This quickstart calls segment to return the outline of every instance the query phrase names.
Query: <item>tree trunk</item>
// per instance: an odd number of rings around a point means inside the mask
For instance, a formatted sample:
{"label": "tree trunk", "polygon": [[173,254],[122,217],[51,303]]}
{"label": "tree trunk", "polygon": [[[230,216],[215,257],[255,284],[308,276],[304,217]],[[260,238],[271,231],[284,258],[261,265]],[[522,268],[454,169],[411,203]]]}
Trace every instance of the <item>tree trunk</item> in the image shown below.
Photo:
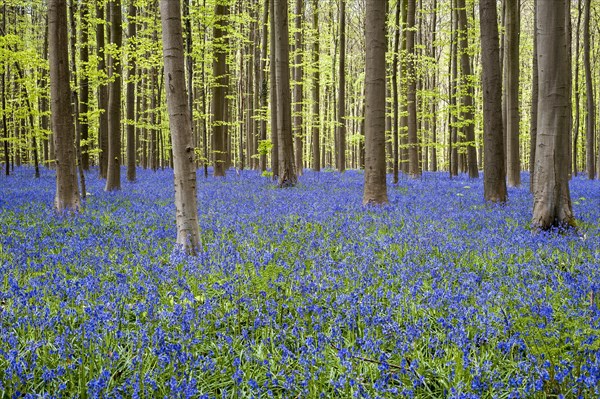
{"label": "tree trunk", "polygon": [[67,9],[65,0],[50,0],[48,4],[49,39],[49,56],[51,91],[52,126],[56,152],[56,186],[55,207],[58,212],[77,212],[80,208],[80,203],[75,163],[74,126],[71,103],[68,51]]}
{"label": "tree trunk", "polygon": [[[269,13],[270,6],[269,4],[269,0],[265,0],[262,19],[261,51],[260,62],[260,66],[258,69],[258,79],[260,86],[260,134],[260,140],[264,143],[267,139],[267,125],[266,121],[267,109],[268,84],[266,76],[266,61],[267,57],[268,35]],[[267,155],[265,151],[260,151],[259,165],[261,172],[265,172],[267,169]]]}
{"label": "tree trunk", "polygon": [[[5,171],[5,175],[8,176],[10,175],[10,168],[9,147],[8,140],[9,142],[8,124],[6,114],[6,80],[7,70],[5,69],[2,73],[1,77],[2,93],[2,119],[3,123],[4,143],[4,151]],[[3,29],[3,32],[6,32],[6,9],[7,5],[4,1],[3,8],[3,21],[2,25]]]}
{"label": "tree trunk", "polygon": [[[574,92],[575,96],[575,107],[574,130],[572,145],[572,172],[575,177],[578,172],[578,143],[580,128],[580,97],[579,74],[580,47],[576,45],[575,68],[575,88]],[[580,43],[580,32],[583,0],[578,0],[577,24],[576,29],[576,43]],[[534,57],[538,57],[535,54]]]}
{"label": "tree trunk", "polygon": [[393,184],[397,184],[399,180],[399,111],[398,76],[399,44],[400,46],[400,32],[401,28],[400,23],[401,5],[402,7],[401,1],[398,1],[396,6],[395,17],[395,21],[394,48],[392,64],[392,106],[393,110],[392,133],[392,154],[393,158],[392,162],[393,176]]}
{"label": "tree trunk", "polygon": [[583,27],[583,39],[584,65],[586,85],[586,109],[587,113],[586,122],[586,163],[587,175],[589,179],[595,179],[595,167],[595,109],[590,57],[590,26],[591,0],[585,0],[585,11]]}
{"label": "tree trunk", "polygon": [[[535,160],[537,136],[538,110],[539,89],[538,70],[538,51],[537,36],[534,29],[533,44],[532,80],[531,106],[530,117],[530,190],[533,194],[533,186],[535,170]],[[537,11],[537,0],[534,0],[534,15]],[[535,20],[535,14],[534,16],[534,22]]]}
{"label": "tree trunk", "polygon": [[[344,172],[346,168],[346,99],[346,46],[346,0],[340,0],[340,14],[339,18],[340,22],[340,48],[339,71],[339,75],[338,110],[338,131],[337,136],[339,141],[338,146],[338,167],[340,172]],[[396,145],[397,143],[397,135],[396,137]],[[396,163],[396,171],[397,169],[397,161]]]}
{"label": "tree trunk", "polygon": [[128,78],[126,90],[127,120],[127,180],[131,182],[136,181],[136,148],[135,131],[136,127],[135,118],[135,90],[136,68],[135,51],[133,45],[137,32],[136,26],[137,8],[132,1],[129,6],[128,37],[131,42],[130,46],[131,52],[129,55]]}
{"label": "tree trunk", "polygon": [[[302,18],[304,13],[303,0],[296,0],[295,14],[295,36],[296,48],[294,74],[295,85],[294,90],[295,107],[294,114],[295,144],[295,162],[297,174],[302,176],[303,172],[303,114],[302,116],[304,98],[303,93],[303,69],[302,65],[303,59],[303,45]],[[342,4],[346,1],[342,0]]]}
{"label": "tree trunk", "polygon": [[89,146],[88,142],[89,136],[89,120],[88,116],[89,102],[89,79],[87,70],[89,59],[89,28],[90,24],[89,19],[89,8],[86,2],[80,5],[81,41],[80,58],[82,67],[86,72],[82,74],[79,88],[80,94],[80,103],[81,137],[81,156],[82,168],[89,171]]}
{"label": "tree trunk", "polygon": [[213,152],[214,176],[220,177],[225,176],[226,170],[227,155],[226,150],[226,127],[225,125],[228,105],[226,97],[227,87],[227,67],[226,60],[227,52],[226,48],[228,44],[227,31],[229,7],[218,3],[215,6],[215,24],[213,28],[213,40],[216,46],[213,64],[213,74],[215,81],[212,88],[213,139]]}
{"label": "tree trunk", "polygon": [[120,175],[121,157],[121,95],[122,69],[121,59],[122,37],[122,21],[121,0],[113,0],[109,3],[111,24],[110,31],[110,41],[114,48],[116,54],[112,54],[110,58],[109,69],[109,75],[112,79],[109,87],[108,110],[108,164],[107,179],[105,187],[105,191],[113,191],[121,189],[121,179]]}
{"label": "tree trunk", "polygon": [[320,53],[319,38],[319,4],[318,0],[313,0],[313,38],[314,42],[313,47],[313,66],[314,70],[313,77],[313,96],[312,145],[313,171],[321,171],[320,140],[320,64],[319,57]]}
{"label": "tree trunk", "polygon": [[486,201],[507,202],[507,193],[504,162],[503,126],[502,113],[497,111],[502,107],[502,76],[499,59],[499,43],[497,17],[496,0],[480,0],[479,6],[480,10],[480,23],[482,75],[484,131],[484,149],[485,153],[484,174],[484,197]]}
{"label": "tree trunk", "polygon": [[407,97],[408,119],[408,142],[409,148],[408,152],[409,162],[409,176],[415,178],[421,176],[421,170],[419,164],[417,126],[417,111],[416,88],[416,71],[415,64],[416,60],[415,37],[415,15],[416,11],[415,0],[408,0],[406,35],[407,63],[407,76],[408,84]]}
{"label": "tree trunk", "polygon": [[466,161],[468,173],[470,178],[478,178],[478,173],[477,156],[475,144],[473,100],[473,95],[471,62],[468,50],[468,27],[465,0],[457,0],[459,32],[459,47],[461,63],[462,99],[462,108],[466,111],[462,112],[462,122],[464,126],[464,137],[466,141],[467,157]]}
{"label": "tree trunk", "polygon": [[190,112],[186,90],[185,69],[181,15],[180,0],[160,0],[161,12],[166,97],[173,150],[174,179],[177,233],[177,243],[189,254],[195,255],[200,247],[200,236],[196,188],[196,170]]}
{"label": "tree trunk", "polygon": [[[432,124],[431,129],[432,135],[431,158],[430,157],[431,165],[431,171],[437,172],[438,168],[437,151],[437,93],[431,104]],[[432,78],[432,88],[436,93],[437,87],[438,67],[436,46],[437,22],[437,8],[438,4],[437,0],[434,0],[433,6],[432,27],[431,52],[433,57],[436,61],[436,66]]]}
{"label": "tree trunk", "polygon": [[386,78],[386,62],[385,58],[386,50],[386,6],[387,0],[366,0],[366,32],[365,39],[366,45],[365,96],[365,177],[363,197],[363,204],[384,204],[388,203],[386,179],[385,138],[385,112],[386,100],[385,96]]}
{"label": "tree trunk", "polygon": [[507,162],[507,173],[508,185],[512,187],[517,187],[521,185],[520,176],[519,131],[519,74],[520,70],[519,57],[520,12],[520,0],[506,1],[506,32],[505,37],[506,83],[505,87],[506,105],[506,132]]}
{"label": "tree trunk", "polygon": [[538,46],[539,90],[538,128],[534,181],[534,199],[532,224],[535,228],[546,229],[553,227],[563,228],[575,225],[572,209],[568,181],[568,145],[569,135],[568,128],[569,88],[568,79],[567,34],[565,26],[565,17],[567,0],[550,0],[537,2],[536,27]]}
{"label": "tree trunk", "polygon": [[[108,164],[108,87],[103,78],[101,83],[98,88],[98,107],[99,113],[98,142],[100,151],[99,158],[99,170],[101,178],[107,178]],[[105,33],[105,8],[103,0],[96,0],[96,17],[97,21],[96,34],[96,39],[98,63],[98,73],[102,76],[106,75]]]}
{"label": "tree trunk", "polygon": [[274,180],[279,172],[278,125],[278,118],[277,114],[278,110],[277,102],[278,104],[276,78],[276,51],[275,14],[275,0],[271,0],[269,4],[271,13],[270,22],[270,86],[271,108],[271,115],[270,119],[271,125],[271,141],[272,145],[271,152],[271,168]]}
{"label": "tree trunk", "polygon": [[277,113],[278,140],[279,146],[278,150],[279,166],[279,187],[292,187],[296,185],[297,179],[295,171],[294,160],[292,128],[289,56],[288,6],[287,0],[275,0],[275,8],[274,13],[276,44],[275,48],[276,58]]}

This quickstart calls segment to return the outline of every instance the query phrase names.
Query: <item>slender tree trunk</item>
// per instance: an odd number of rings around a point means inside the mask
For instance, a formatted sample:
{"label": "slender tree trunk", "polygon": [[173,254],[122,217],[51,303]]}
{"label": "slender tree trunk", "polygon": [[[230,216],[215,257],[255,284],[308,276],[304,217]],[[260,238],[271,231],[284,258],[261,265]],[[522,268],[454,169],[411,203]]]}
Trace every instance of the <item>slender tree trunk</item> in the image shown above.
{"label": "slender tree trunk", "polygon": [[[338,167],[340,172],[344,172],[346,169],[346,117],[346,0],[340,0],[340,13],[339,17],[340,23],[340,46],[339,75],[338,110],[338,132],[337,134],[339,142],[338,147]],[[396,146],[397,144],[397,135],[396,137]],[[397,161],[396,163],[396,171],[397,169]]]}
{"label": "slender tree trunk", "polygon": [[462,112],[462,121],[464,125],[464,136],[466,141],[467,157],[467,167],[470,178],[478,178],[478,173],[477,156],[475,144],[473,100],[472,74],[470,57],[468,51],[468,27],[465,0],[457,0],[459,31],[459,47],[461,62],[461,68],[462,92],[464,93],[462,97],[462,108],[466,111]]}
{"label": "slender tree trunk", "polygon": [[[431,158],[431,171],[437,172],[438,168],[437,151],[437,93],[431,103],[432,124],[431,129],[432,135]],[[437,20],[437,13],[438,1],[434,0],[433,6],[431,50],[432,56],[436,61],[435,71],[433,71],[432,82],[432,89],[436,94],[437,88],[438,62],[439,59],[437,55],[436,46]]]}
{"label": "slender tree trunk", "polygon": [[71,104],[68,47],[67,9],[65,0],[50,0],[48,4],[49,39],[49,56],[51,91],[52,125],[56,151],[56,184],[55,209],[59,212],[77,212],[80,208],[80,203],[76,172],[73,121]]}
{"label": "slender tree trunk", "polygon": [[[302,176],[303,172],[303,114],[302,116],[304,98],[303,93],[303,69],[302,65],[303,59],[303,45],[302,18],[304,14],[304,0],[296,0],[295,14],[295,35],[296,49],[294,75],[295,84],[294,89],[295,106],[294,115],[295,143],[295,162],[297,174]],[[342,4],[346,1],[342,0]]]}
{"label": "slender tree trunk", "polygon": [[[108,168],[108,87],[103,78],[98,88],[98,106],[99,112],[98,143],[100,151],[99,158],[99,169],[101,178],[107,178]],[[96,39],[98,63],[98,73],[103,77],[107,74],[106,67],[105,40],[105,8],[103,0],[96,0],[96,17],[97,21],[96,34]]]}
{"label": "slender tree trunk", "polygon": [[195,255],[200,247],[200,236],[196,188],[196,178],[195,155],[189,105],[186,91],[185,68],[180,4],[180,0],[160,0],[161,12],[163,50],[165,69],[165,79],[166,96],[173,151],[175,197],[177,232],[177,243],[189,254]]}
{"label": "slender tree trunk", "polygon": [[112,79],[109,87],[108,110],[108,166],[107,179],[105,187],[105,191],[113,191],[121,189],[121,175],[120,171],[121,161],[121,98],[122,67],[121,60],[122,36],[122,21],[121,0],[112,0],[109,4],[110,11],[111,29],[110,41],[113,46],[116,53],[111,55],[109,66],[109,75]]}
{"label": "slender tree trunk", "polygon": [[453,38],[451,46],[450,67],[451,72],[450,77],[450,96],[449,107],[450,111],[449,120],[449,165],[450,177],[458,175],[459,166],[458,137],[457,119],[456,115],[457,111],[457,82],[458,52],[457,48],[458,36],[458,20],[457,11],[455,5],[456,0],[452,0],[453,5],[452,18],[453,19],[452,24],[453,29],[452,36]]}
{"label": "slender tree trunk", "polygon": [[569,137],[568,126],[569,90],[568,77],[567,34],[565,26],[565,17],[567,0],[554,0],[552,1],[539,1],[537,5],[536,26],[538,45],[539,90],[538,139],[537,139],[534,181],[534,199],[532,224],[535,228],[548,229],[552,227],[566,227],[575,225],[571,204],[568,180],[568,143]]}
{"label": "slender tree trunk", "polygon": [[213,152],[214,176],[225,176],[227,159],[226,127],[227,107],[228,105],[226,97],[227,87],[227,67],[226,60],[227,52],[225,48],[228,46],[227,30],[229,10],[228,6],[217,3],[215,6],[215,25],[213,29],[214,42],[217,46],[215,49],[215,57],[213,63],[213,73],[215,81],[212,88],[213,128]]}
{"label": "slender tree trunk", "polygon": [[480,0],[479,6],[480,12],[480,29],[482,52],[482,70],[484,133],[484,149],[485,153],[484,176],[484,197],[486,201],[507,202],[507,193],[504,163],[504,153],[503,132],[502,113],[497,111],[502,107],[502,76],[499,58],[499,43],[497,17],[496,0]]}
{"label": "slender tree trunk", "polygon": [[87,171],[90,165],[89,148],[89,119],[88,115],[89,105],[89,80],[88,73],[89,51],[89,28],[90,24],[89,17],[89,8],[86,1],[80,5],[81,40],[80,59],[84,72],[81,77],[79,89],[80,93],[80,108],[81,138],[81,158],[82,168]]}
{"label": "slender tree trunk", "polygon": [[[10,169],[9,146],[9,141],[8,124],[6,114],[7,114],[6,101],[6,79],[7,71],[6,69],[1,73],[2,96],[2,116],[4,139],[4,151],[5,171],[5,175],[8,176],[10,175]],[[2,24],[3,32],[6,32],[6,9],[7,5],[4,1],[3,8],[3,22]]]}
{"label": "slender tree trunk", "polygon": [[583,28],[583,39],[584,65],[586,85],[586,110],[587,114],[586,121],[586,163],[587,175],[589,179],[595,179],[595,167],[595,108],[590,56],[590,26],[591,0],[585,0],[585,12]]}
{"label": "slender tree trunk", "polygon": [[314,70],[313,77],[313,98],[312,145],[313,171],[321,171],[320,142],[320,64],[319,57],[320,53],[319,38],[319,4],[318,0],[313,0],[313,31],[314,36],[313,53],[313,66]]}
{"label": "slender tree trunk", "polygon": [[[538,52],[537,35],[534,30],[533,45],[532,78],[531,108],[530,117],[530,190],[533,194],[533,186],[535,170],[535,161],[537,142],[538,105],[539,95],[538,63]],[[534,0],[534,15],[537,11],[537,0]],[[535,14],[534,16],[534,22],[535,20]]]}
{"label": "slender tree trunk", "polygon": [[365,179],[363,197],[363,204],[384,204],[388,203],[386,177],[385,144],[385,109],[386,65],[385,56],[387,44],[386,37],[386,6],[387,0],[366,0],[366,57],[365,88],[366,92],[365,101],[366,108],[365,113]]}
{"label": "slender tree trunk", "polygon": [[417,131],[417,110],[416,87],[416,72],[415,63],[416,59],[415,38],[415,15],[416,11],[415,0],[408,0],[406,40],[407,46],[407,73],[408,87],[407,96],[408,118],[408,142],[409,148],[408,152],[409,162],[409,175],[414,178],[421,176],[421,170],[419,164],[418,146],[419,146]]}
{"label": "slender tree trunk", "polygon": [[129,55],[128,78],[126,90],[127,118],[127,180],[131,182],[136,181],[136,148],[135,131],[136,127],[135,118],[135,98],[136,62],[133,48],[137,32],[136,26],[137,10],[135,5],[132,1],[129,6],[128,38],[131,42],[130,46],[131,52]]}
{"label": "slender tree trunk", "polygon": [[269,4],[271,12],[270,23],[270,88],[271,110],[271,115],[270,119],[271,125],[271,141],[272,145],[271,152],[271,168],[273,175],[273,179],[276,179],[279,172],[279,160],[278,125],[278,118],[277,114],[278,110],[277,102],[278,104],[276,78],[276,51],[275,14],[275,0],[271,0]]}
{"label": "slender tree trunk", "polygon": [[397,184],[399,180],[399,111],[398,76],[399,44],[400,46],[400,32],[401,28],[400,23],[401,5],[402,7],[401,1],[398,1],[396,6],[395,17],[395,21],[394,48],[392,64],[392,103],[393,113],[392,130],[393,128],[392,137],[393,147],[392,151],[393,157],[393,184]]}
{"label": "slender tree trunk", "polygon": [[[580,46],[576,46],[575,73],[575,109],[574,132],[572,147],[572,172],[575,177],[578,172],[578,143],[580,127],[580,96],[579,73]],[[580,43],[580,33],[582,9],[583,0],[578,0],[578,6],[576,34],[576,43]]]}
{"label": "slender tree trunk", "polygon": [[506,126],[507,148],[507,173],[508,185],[512,187],[517,187],[521,185],[520,176],[519,131],[519,75],[520,71],[519,54],[520,14],[520,0],[506,1],[506,26],[505,43],[506,77],[505,95],[506,97]]}
{"label": "slender tree trunk", "polygon": [[[262,20],[261,51],[260,62],[260,66],[258,70],[258,79],[260,86],[260,136],[260,140],[264,143],[267,139],[267,129],[266,116],[267,110],[268,84],[265,71],[266,67],[267,54],[268,38],[269,12],[270,7],[269,0],[265,0],[264,5]],[[259,161],[261,173],[267,170],[267,153],[261,150]]]}
{"label": "slender tree trunk", "polygon": [[274,12],[275,30],[276,77],[277,95],[277,123],[278,131],[279,187],[291,187],[296,185],[297,179],[295,171],[294,158],[292,128],[291,105],[289,54],[288,8],[287,0],[275,0],[274,4],[275,8]]}

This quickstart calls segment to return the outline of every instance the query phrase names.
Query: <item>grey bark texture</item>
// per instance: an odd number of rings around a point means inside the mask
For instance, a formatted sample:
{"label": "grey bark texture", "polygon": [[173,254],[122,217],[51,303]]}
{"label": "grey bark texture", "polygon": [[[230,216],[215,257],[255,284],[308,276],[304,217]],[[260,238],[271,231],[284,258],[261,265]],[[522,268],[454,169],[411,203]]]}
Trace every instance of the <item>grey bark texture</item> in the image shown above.
{"label": "grey bark texture", "polygon": [[161,15],[166,97],[173,152],[174,181],[177,231],[177,243],[189,254],[195,255],[200,247],[200,232],[199,228],[196,187],[196,168],[190,112],[186,87],[180,0],[160,0]]}

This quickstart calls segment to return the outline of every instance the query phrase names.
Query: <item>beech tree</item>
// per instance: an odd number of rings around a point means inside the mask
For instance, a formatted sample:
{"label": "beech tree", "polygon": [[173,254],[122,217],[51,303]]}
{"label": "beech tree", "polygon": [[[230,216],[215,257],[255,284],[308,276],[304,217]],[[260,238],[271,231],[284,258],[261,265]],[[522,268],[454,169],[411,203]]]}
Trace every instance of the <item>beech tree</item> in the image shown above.
{"label": "beech tree", "polygon": [[565,23],[567,0],[547,0],[536,2],[536,30],[538,50],[539,91],[537,139],[535,160],[533,217],[532,224],[535,228],[546,229],[553,227],[575,226],[571,202],[568,177],[569,149],[569,97],[567,45],[567,33]]}
{"label": "beech tree", "polygon": [[227,33],[229,6],[217,1],[215,8],[215,24],[213,28],[213,35],[214,55],[213,68],[214,82],[212,88],[213,140],[212,146],[213,152],[214,176],[225,176],[227,159],[226,155],[226,131],[225,127],[227,111],[227,101],[226,97],[227,85],[227,65],[226,61],[227,53],[226,48],[228,44]]}
{"label": "beech tree", "polygon": [[111,25],[110,32],[111,32],[110,39],[111,43],[114,47],[110,57],[109,68],[109,77],[112,79],[109,85],[108,108],[108,161],[107,178],[105,188],[106,191],[113,191],[121,189],[121,175],[120,171],[121,163],[121,115],[122,67],[120,54],[122,45],[122,17],[121,4],[120,0],[112,0],[109,4]]}
{"label": "beech tree", "polygon": [[519,54],[520,14],[520,0],[511,0],[505,2],[506,10],[506,28],[504,52],[505,60],[505,90],[506,116],[506,131],[507,171],[508,185],[516,187],[520,185],[520,162],[519,139],[519,75],[520,71]]}
{"label": "beech tree", "polygon": [[195,254],[200,247],[200,232],[198,218],[196,187],[196,169],[191,120],[186,89],[185,70],[180,0],[161,0],[160,3],[166,96],[173,151],[175,197],[177,232],[177,244],[183,247],[188,254]]}
{"label": "beech tree", "polygon": [[74,138],[74,122],[71,101],[68,50],[69,41],[68,36],[66,0],[50,0],[48,4],[49,44],[49,54],[51,97],[52,125],[56,157],[56,193],[54,207],[59,212],[77,212],[80,208],[80,202],[76,170],[76,158]]}
{"label": "beech tree", "polygon": [[481,51],[483,96],[484,142],[485,161],[484,166],[484,197],[486,201],[499,202],[507,202],[507,192],[505,174],[502,113],[497,111],[502,107],[502,77],[500,68],[499,45],[496,0],[479,0],[480,19]]}
{"label": "beech tree", "polygon": [[386,70],[386,62],[385,57],[387,44],[386,35],[386,18],[387,0],[366,0],[366,28],[365,32],[366,48],[365,89],[365,179],[363,195],[363,204],[386,204],[388,200],[387,194],[385,144]]}

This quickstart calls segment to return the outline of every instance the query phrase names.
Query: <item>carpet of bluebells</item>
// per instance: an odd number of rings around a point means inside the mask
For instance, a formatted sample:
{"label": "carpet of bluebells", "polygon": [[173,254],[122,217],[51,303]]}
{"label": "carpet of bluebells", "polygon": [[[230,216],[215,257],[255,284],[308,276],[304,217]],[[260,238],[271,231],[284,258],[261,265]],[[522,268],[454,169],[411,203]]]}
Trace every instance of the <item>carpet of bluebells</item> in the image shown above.
{"label": "carpet of bluebells", "polygon": [[510,201],[505,207],[483,203],[482,180],[449,179],[446,174],[425,174],[422,180],[401,179],[399,185],[389,185],[390,206],[370,208],[361,207],[363,175],[357,171],[306,173],[297,188],[277,189],[270,180],[253,171],[231,172],[226,179],[197,178],[203,247],[198,257],[190,258],[174,250],[175,230],[172,171],[140,171],[137,183],[124,182],[122,192],[106,193],[96,171],[88,174],[88,198],[84,212],[74,217],[60,217],[53,212],[54,174],[46,169],[36,181],[32,169],[22,168],[0,180],[0,398],[32,397],[129,398],[322,398],[595,398],[600,397],[600,185],[577,176],[571,183],[573,206],[580,225],[578,232],[532,233],[529,226],[532,202],[526,174],[522,188],[509,190]]}

